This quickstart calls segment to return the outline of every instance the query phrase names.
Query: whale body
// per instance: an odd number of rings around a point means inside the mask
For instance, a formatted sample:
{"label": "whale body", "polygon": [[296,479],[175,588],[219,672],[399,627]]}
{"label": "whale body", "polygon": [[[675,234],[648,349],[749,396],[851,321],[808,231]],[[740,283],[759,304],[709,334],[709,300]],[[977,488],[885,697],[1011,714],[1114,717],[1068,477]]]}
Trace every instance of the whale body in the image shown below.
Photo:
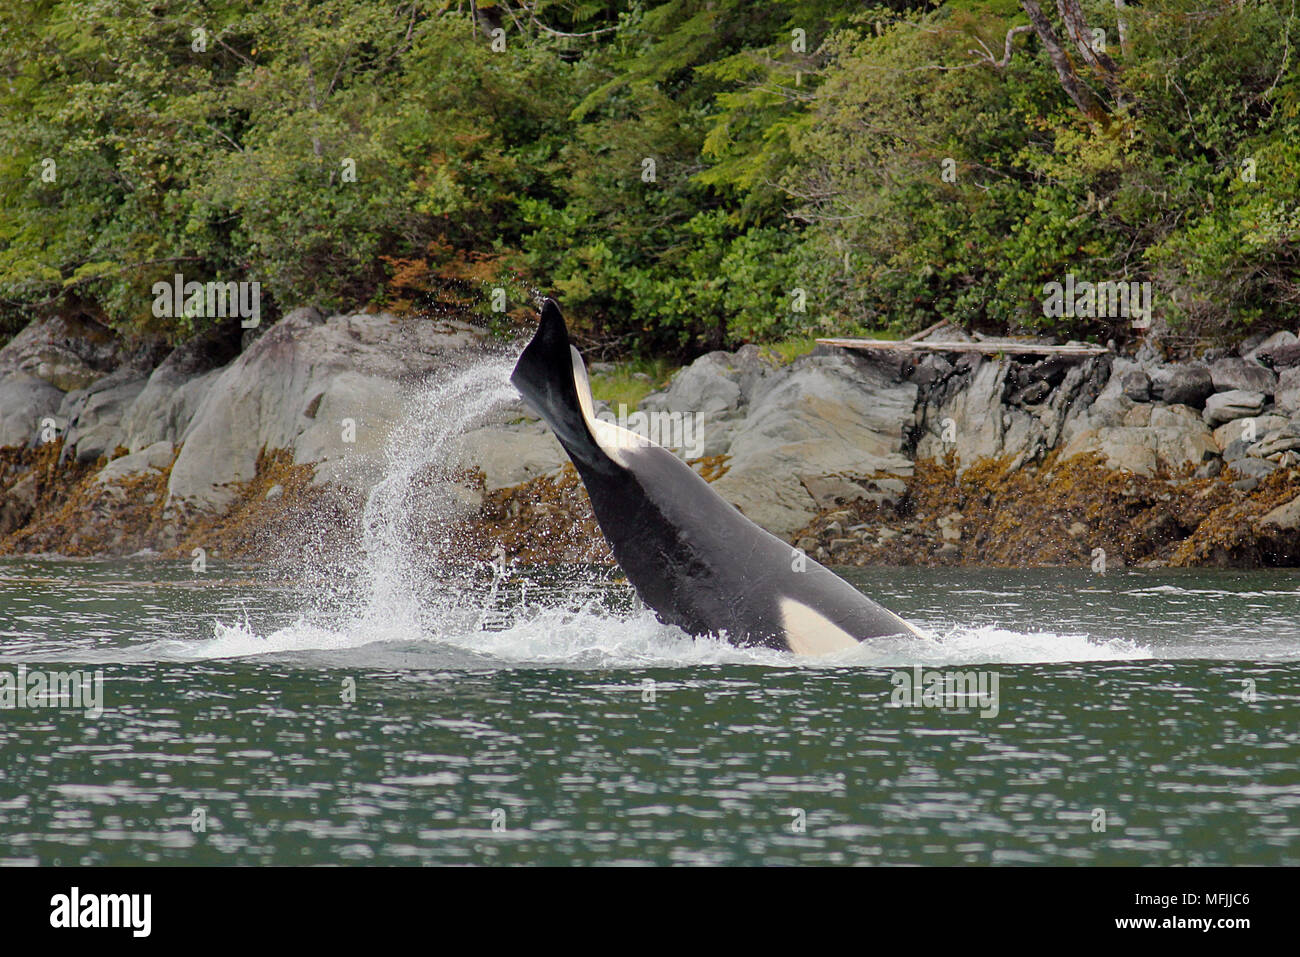
{"label": "whale body", "polygon": [[550,298],[543,303],[538,329],[516,364],[510,380],[554,432],[579,473],[601,529],[633,588],[661,620],[694,635],[714,635],[739,645],[761,645],[803,654],[825,654],[852,648],[865,639],[920,632],[825,568],[748,519],[672,452],[628,430],[595,417],[585,364],[570,340],[559,307]]}

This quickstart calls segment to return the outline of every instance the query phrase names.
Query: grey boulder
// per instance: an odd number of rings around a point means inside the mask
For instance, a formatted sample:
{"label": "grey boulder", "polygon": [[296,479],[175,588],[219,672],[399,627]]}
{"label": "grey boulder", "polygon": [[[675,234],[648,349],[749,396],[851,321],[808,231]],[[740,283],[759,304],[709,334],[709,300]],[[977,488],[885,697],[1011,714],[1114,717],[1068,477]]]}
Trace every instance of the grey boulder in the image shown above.
{"label": "grey boulder", "polygon": [[1124,372],[1120,378],[1121,389],[1124,395],[1135,402],[1145,402],[1150,399],[1151,389],[1151,381],[1148,375],[1142,369],[1135,369]]}
{"label": "grey boulder", "polygon": [[1109,468],[1153,477],[1161,467],[1175,472],[1187,466],[1198,467],[1219,457],[1219,448],[1210,430],[1190,407],[1180,406],[1157,406],[1139,420],[1136,416],[1129,416],[1130,424],[1083,431],[1073,436],[1061,453],[1062,461],[1086,453],[1099,453],[1104,457]]}
{"label": "grey boulder", "polygon": [[1300,427],[1290,425],[1273,431],[1264,436],[1260,441],[1249,446],[1247,451],[1249,455],[1261,458],[1268,458],[1292,450],[1300,449]]}
{"label": "grey boulder", "polygon": [[1280,375],[1274,399],[1279,410],[1292,415],[1300,412],[1300,365],[1285,370]]}
{"label": "grey boulder", "polygon": [[1283,350],[1300,343],[1300,338],[1290,331],[1279,331],[1268,336],[1258,345],[1245,354],[1246,358],[1253,359],[1257,361],[1265,360],[1277,367],[1273,360],[1273,354],[1275,350]]}
{"label": "grey boulder", "polygon": [[[773,370],[772,364],[763,359],[756,347],[749,344],[735,353],[715,352],[704,355],[675,375],[666,389],[645,396],[638,408],[654,431],[648,437],[680,454],[690,457],[718,455],[727,452],[734,437],[737,425],[765,379]],[[619,413],[629,419],[628,410],[611,410],[617,418]]]}
{"label": "grey boulder", "polygon": [[912,464],[902,452],[904,434],[912,425],[917,390],[914,385],[896,383],[882,370],[839,354],[803,357],[767,378],[731,442],[729,469],[713,487],[759,525],[785,539],[813,518],[819,506],[804,484],[808,479],[831,475],[871,476],[886,472],[885,477],[911,475]]}
{"label": "grey boulder", "polygon": [[220,368],[238,356],[240,340],[238,321],[230,321],[221,325],[173,350],[151,373],[143,389],[127,411],[122,422],[123,444],[133,453],[162,441],[177,443],[187,430],[208,389],[216,382]]}
{"label": "grey boulder", "polygon": [[54,420],[63,399],[63,393],[43,379],[22,371],[14,371],[0,379],[0,447],[11,446],[25,446],[40,438],[43,421]]}
{"label": "grey boulder", "polygon": [[538,477],[556,473],[568,459],[552,432],[538,421],[512,425],[483,427],[465,433],[452,440],[448,458],[458,467],[476,468],[483,472],[485,491],[490,492],[514,486]]}
{"label": "grey boulder", "polygon": [[1206,422],[1213,427],[1245,417],[1258,415],[1263,410],[1266,400],[1264,393],[1257,391],[1231,390],[1214,394],[1206,400],[1203,416]]}
{"label": "grey boulder", "polygon": [[1210,369],[1213,384],[1216,392],[1235,391],[1259,392],[1271,396],[1277,388],[1278,378],[1276,374],[1258,363],[1247,359],[1239,358],[1222,358],[1211,364]]}
{"label": "grey boulder", "polygon": [[163,470],[171,463],[175,447],[170,442],[160,441],[142,450],[118,458],[108,463],[95,477],[95,481],[100,484],[107,484],[154,470]]}
{"label": "grey boulder", "polygon": [[80,462],[92,462],[101,456],[110,455],[122,441],[124,437],[121,427],[122,420],[131,405],[144,388],[146,381],[137,368],[125,365],[86,388],[68,393],[61,404],[58,417],[67,422],[64,455],[70,455]]}
{"label": "grey boulder", "polygon": [[1229,468],[1235,473],[1247,479],[1258,479],[1266,476],[1280,468],[1277,464],[1267,460],[1248,456],[1230,463]]}
{"label": "grey boulder", "polygon": [[1265,514],[1260,520],[1260,524],[1281,531],[1295,531],[1300,530],[1300,497],[1297,497]]}
{"label": "grey boulder", "polygon": [[1270,432],[1284,427],[1290,424],[1290,420],[1284,415],[1268,414],[1231,421],[1214,429],[1214,437],[1220,448],[1226,449],[1231,443],[1240,440],[1246,446],[1251,445]]}
{"label": "grey boulder", "polygon": [[1216,391],[1210,369],[1201,364],[1177,365],[1165,376],[1158,377],[1153,374],[1153,381],[1161,385],[1157,396],[1167,403],[1187,405],[1198,409]]}

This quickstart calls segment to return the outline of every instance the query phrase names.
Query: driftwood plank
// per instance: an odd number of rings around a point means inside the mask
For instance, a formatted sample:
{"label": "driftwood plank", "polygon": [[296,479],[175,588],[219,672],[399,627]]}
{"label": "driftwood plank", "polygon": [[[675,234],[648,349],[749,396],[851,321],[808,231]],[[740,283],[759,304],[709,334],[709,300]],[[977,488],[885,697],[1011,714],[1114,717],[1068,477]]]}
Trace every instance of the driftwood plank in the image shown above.
{"label": "driftwood plank", "polygon": [[1106,354],[1110,351],[1106,346],[1088,344],[1050,345],[1021,342],[928,342],[838,338],[817,338],[817,343],[861,350],[894,351],[966,352],[992,355],[997,354],[1089,356]]}

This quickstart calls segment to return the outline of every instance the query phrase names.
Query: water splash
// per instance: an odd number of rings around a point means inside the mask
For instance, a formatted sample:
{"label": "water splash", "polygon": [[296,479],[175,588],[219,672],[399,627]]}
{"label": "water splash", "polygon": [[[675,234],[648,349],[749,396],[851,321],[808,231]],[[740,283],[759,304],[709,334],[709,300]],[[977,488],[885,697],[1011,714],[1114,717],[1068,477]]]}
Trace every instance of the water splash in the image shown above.
{"label": "water splash", "polygon": [[423,635],[431,624],[430,615],[444,619],[466,604],[473,567],[457,553],[468,509],[464,488],[456,479],[455,441],[463,434],[488,422],[493,413],[519,397],[508,379],[514,363],[509,356],[483,359],[448,378],[426,385],[410,401],[404,422],[394,431],[385,450],[385,477],[372,489],[362,514],[362,605],[356,616],[361,626],[391,625],[394,637]]}

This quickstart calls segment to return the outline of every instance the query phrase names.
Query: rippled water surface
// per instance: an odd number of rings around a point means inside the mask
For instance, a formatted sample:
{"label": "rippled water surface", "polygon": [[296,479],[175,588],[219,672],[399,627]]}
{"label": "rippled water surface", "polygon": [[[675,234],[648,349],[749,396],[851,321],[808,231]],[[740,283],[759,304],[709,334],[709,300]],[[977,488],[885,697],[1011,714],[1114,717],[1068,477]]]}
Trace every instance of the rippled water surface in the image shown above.
{"label": "rippled water surface", "polygon": [[[457,435],[489,420],[517,397],[508,380],[513,358],[498,355],[421,387],[386,443],[386,465],[362,512],[360,549],[327,536],[291,570],[192,562],[0,560],[0,863],[728,863],[1300,863],[1300,581],[1295,573],[877,570],[845,573],[856,586],[922,627],[928,638],[872,642],[822,660],[692,638],[658,623],[607,569],[532,569],[464,561],[451,470]],[[103,676],[93,701],[4,701],[4,683],[75,670]],[[956,674],[975,681],[937,697],[901,693]]]}
{"label": "rippled water surface", "polygon": [[[0,863],[1099,863],[1300,863],[1300,580],[1294,572],[1251,572],[868,570],[846,573],[856,586],[930,631],[930,640],[866,645],[851,655],[819,661],[685,637],[636,607],[624,585],[593,569],[511,573],[460,582],[457,602],[405,605],[396,592],[360,611],[281,584],[266,569],[151,561],[38,561],[0,560],[0,670],[103,670],[103,715],[57,706],[0,710]],[[904,707],[890,697],[916,664],[936,671],[972,671],[998,681],[997,707]]]}

